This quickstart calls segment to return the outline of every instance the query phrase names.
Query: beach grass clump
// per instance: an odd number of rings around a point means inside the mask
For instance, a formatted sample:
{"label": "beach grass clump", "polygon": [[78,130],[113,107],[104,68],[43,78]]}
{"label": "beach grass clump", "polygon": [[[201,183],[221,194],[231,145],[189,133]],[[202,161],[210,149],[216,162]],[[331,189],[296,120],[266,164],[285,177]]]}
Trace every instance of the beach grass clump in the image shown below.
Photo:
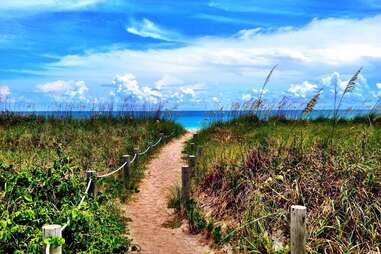
{"label": "beach grass clump", "polygon": [[[222,246],[229,244],[236,252],[261,253],[289,253],[289,210],[292,205],[303,205],[307,207],[307,228],[308,232],[306,249],[310,253],[367,253],[381,251],[381,125],[376,116],[372,116],[336,122],[335,135],[331,135],[332,121],[328,119],[320,119],[315,121],[276,119],[260,121],[251,115],[223,124],[219,123],[201,131],[192,141],[201,146],[203,152],[192,172],[192,203],[204,217],[205,223],[199,228],[211,232],[217,231],[217,243]],[[186,152],[193,153],[188,145]]]}
{"label": "beach grass clump", "polygon": [[[184,132],[183,128],[173,122],[150,118],[138,119],[127,117],[110,118],[102,117],[87,119],[64,118],[60,119],[35,116],[23,116],[8,113],[0,115],[0,253],[41,253],[43,248],[42,226],[49,224],[63,225],[70,221],[69,225],[64,230],[62,239],[50,239],[52,245],[63,245],[64,253],[126,253],[132,241],[128,237],[127,220],[123,218],[116,204],[118,200],[125,200],[132,193],[138,191],[138,183],[144,174],[144,164],[155,149],[151,150],[148,155],[140,157],[139,163],[134,163],[131,169],[130,176],[125,182],[118,174],[97,180],[98,192],[96,199],[84,194],[87,182],[85,170],[95,170],[100,174],[110,172],[124,163],[123,154],[133,154],[134,147],[139,147],[141,152],[150,144],[157,141],[161,133],[174,137]],[[86,196],[83,203],[78,207],[83,195]],[[160,146],[171,139],[165,138]]]}

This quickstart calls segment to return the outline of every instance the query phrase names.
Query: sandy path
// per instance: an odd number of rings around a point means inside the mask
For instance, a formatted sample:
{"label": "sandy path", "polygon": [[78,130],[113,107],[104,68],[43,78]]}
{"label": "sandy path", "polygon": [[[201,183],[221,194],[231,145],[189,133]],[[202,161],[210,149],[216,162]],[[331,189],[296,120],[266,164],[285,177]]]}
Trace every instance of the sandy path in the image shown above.
{"label": "sandy path", "polygon": [[133,219],[129,224],[130,236],[134,242],[140,245],[142,249],[141,253],[185,254],[210,253],[209,248],[202,243],[200,236],[189,234],[183,230],[184,227],[173,229],[163,227],[162,224],[170,218],[171,210],[167,208],[167,201],[168,189],[175,183],[180,181],[181,167],[184,163],[181,158],[181,152],[185,141],[191,137],[190,132],[180,138],[174,140],[162,148],[156,156],[150,162],[147,167],[145,178],[140,184],[140,192],[136,194],[128,204],[123,207],[127,217]]}

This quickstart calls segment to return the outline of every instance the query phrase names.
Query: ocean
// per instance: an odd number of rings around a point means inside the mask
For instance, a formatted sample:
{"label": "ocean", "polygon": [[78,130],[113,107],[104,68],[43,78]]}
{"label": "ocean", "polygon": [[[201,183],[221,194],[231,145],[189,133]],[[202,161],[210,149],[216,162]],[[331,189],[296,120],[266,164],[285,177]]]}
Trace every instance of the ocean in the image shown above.
{"label": "ocean", "polygon": [[[165,111],[160,113],[160,117],[173,120],[187,129],[198,129],[208,127],[211,123],[219,121],[227,121],[239,117],[240,115],[251,114],[247,111]],[[89,118],[96,115],[107,116],[122,116],[120,115],[138,117],[157,116],[159,113],[152,111],[131,111],[127,112],[115,111],[108,112],[104,111],[36,111],[34,112],[17,112],[18,114],[27,115],[34,114],[47,117],[51,116],[58,117]],[[301,110],[275,110],[271,111],[260,111],[256,113],[261,119],[265,119],[269,117],[282,115],[290,119],[295,119],[300,118],[302,114]],[[358,116],[364,115],[370,112],[369,110],[355,110],[351,111],[343,110],[338,112],[338,115],[343,118],[348,119]],[[332,117],[334,111],[330,110],[314,110],[307,118],[314,119],[320,117]]]}

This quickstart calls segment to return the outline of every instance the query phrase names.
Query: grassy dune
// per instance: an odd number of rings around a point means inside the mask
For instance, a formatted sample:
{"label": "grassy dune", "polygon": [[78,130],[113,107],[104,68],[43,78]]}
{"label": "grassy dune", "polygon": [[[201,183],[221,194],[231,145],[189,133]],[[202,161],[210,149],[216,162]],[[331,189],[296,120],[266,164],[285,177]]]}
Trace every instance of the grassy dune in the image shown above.
{"label": "grassy dune", "polygon": [[[373,117],[371,122],[367,117],[355,119],[351,121],[338,121],[335,125],[331,120],[322,119],[314,121],[288,121],[284,119],[271,119],[265,122],[260,121],[254,117],[243,117],[228,123],[219,123],[201,131],[193,141],[204,149],[191,176],[193,199],[189,202],[186,214],[194,231],[206,230],[214,239],[217,245],[226,246],[231,245],[233,249],[240,252],[259,253],[289,253],[289,209],[291,205],[303,205],[307,207],[307,226],[308,230],[307,249],[308,253],[367,253],[371,251],[380,251],[381,245],[381,122]],[[176,196],[171,199],[172,206],[176,207]],[[185,152],[194,153],[189,145]]]}
{"label": "grassy dune", "polygon": [[143,173],[144,163],[148,156],[142,157],[142,161],[132,167],[132,176],[126,184],[114,177],[98,181],[100,191],[96,199],[87,197],[81,206],[77,207],[86,188],[87,181],[83,171],[91,169],[101,172],[109,172],[123,164],[122,155],[127,153],[131,154],[134,146],[145,148],[150,141],[156,141],[161,131],[167,135],[173,132],[177,135],[184,131],[181,127],[169,121],[157,121],[153,119],[107,118],[97,118],[85,120],[67,119],[46,119],[34,116],[22,117],[7,114],[0,117],[0,253],[41,253],[43,246],[41,227],[46,224],[65,224],[69,218],[71,222],[63,233],[63,239],[49,239],[52,246],[64,244],[65,253],[123,253],[129,248],[130,241],[126,235],[128,231],[115,203],[117,198],[125,199],[129,194],[138,190],[137,184]]}

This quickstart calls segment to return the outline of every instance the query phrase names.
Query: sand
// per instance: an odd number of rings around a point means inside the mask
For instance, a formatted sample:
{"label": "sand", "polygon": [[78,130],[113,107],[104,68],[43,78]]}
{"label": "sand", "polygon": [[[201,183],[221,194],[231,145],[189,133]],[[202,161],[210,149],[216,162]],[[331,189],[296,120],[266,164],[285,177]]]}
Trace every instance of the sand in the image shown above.
{"label": "sand", "polygon": [[162,224],[170,219],[173,211],[167,208],[167,204],[169,188],[175,184],[180,182],[181,172],[181,168],[184,163],[181,158],[181,153],[185,141],[191,137],[192,133],[188,133],[180,138],[173,140],[162,148],[149,163],[146,170],[145,177],[140,184],[140,192],[134,195],[130,201],[121,208],[125,211],[125,216],[133,220],[129,224],[130,235],[134,243],[138,244],[141,248],[141,253],[174,254],[184,254],[213,253],[206,244],[206,241],[199,235],[193,235],[188,232],[186,225],[174,229],[163,227]]}

